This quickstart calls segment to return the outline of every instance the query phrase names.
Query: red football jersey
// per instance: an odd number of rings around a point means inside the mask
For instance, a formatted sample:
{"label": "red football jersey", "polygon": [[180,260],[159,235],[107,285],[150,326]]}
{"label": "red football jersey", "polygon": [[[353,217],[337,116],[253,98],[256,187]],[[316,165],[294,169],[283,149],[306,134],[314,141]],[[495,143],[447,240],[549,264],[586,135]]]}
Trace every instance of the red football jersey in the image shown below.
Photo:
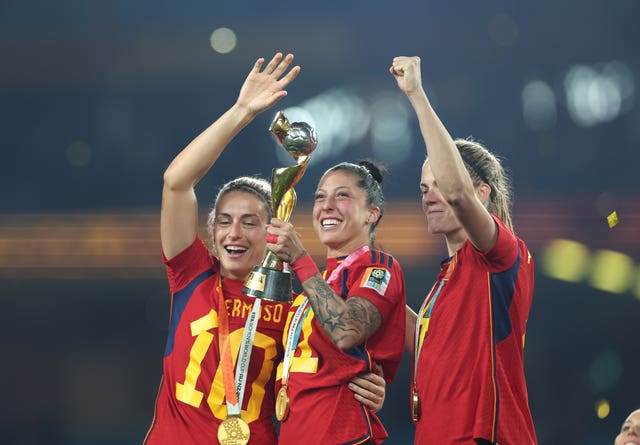
{"label": "red football jersey", "polygon": [[[348,389],[347,384],[359,372],[371,370],[374,363],[383,367],[385,379],[389,381],[395,376],[403,351],[405,327],[405,282],[399,263],[386,253],[378,251],[370,251],[363,254],[353,263],[342,271],[330,287],[345,299],[355,296],[366,298],[375,305],[382,317],[382,325],[364,344],[349,351],[341,351],[326,334],[310,310],[304,320],[296,349],[291,364],[288,384],[289,414],[281,423],[279,445],[356,444],[369,440],[380,444],[387,434],[379,419],[355,400],[353,392]],[[290,311],[283,339],[285,344],[292,315],[305,298],[302,294],[294,302]],[[329,277],[341,260],[334,258],[328,260],[325,277]],[[278,368],[277,390],[281,386],[282,364]]]}
{"label": "red football jersey", "polygon": [[[421,352],[418,358],[417,381],[422,413],[416,424],[415,444],[476,444],[475,439],[483,439],[503,445],[533,445],[537,443],[528,403],[528,398],[523,368],[523,354],[526,323],[532,299],[534,279],[534,264],[526,245],[509,230],[495,215],[498,226],[498,238],[495,246],[488,252],[479,253],[468,240],[455,256],[444,262],[435,289],[433,308],[421,320]],[[446,274],[447,278],[439,291],[440,283]]]}
{"label": "red football jersey", "polygon": [[[189,248],[170,260],[165,259],[172,297],[170,326],[163,362],[163,375],[156,403],[154,419],[144,443],[150,445],[162,444],[173,445],[218,444],[217,435],[218,426],[227,414],[222,371],[219,361],[220,355],[218,329],[218,289],[220,277],[219,261],[210,254],[199,237]],[[274,382],[276,367],[282,356],[281,337],[290,304],[263,300],[249,366],[241,417],[250,425],[250,445],[273,444],[277,442],[272,416],[274,412]],[[234,366],[240,348],[246,320],[253,306],[254,299],[241,293],[243,281],[222,278],[222,289],[229,321],[229,337]]]}

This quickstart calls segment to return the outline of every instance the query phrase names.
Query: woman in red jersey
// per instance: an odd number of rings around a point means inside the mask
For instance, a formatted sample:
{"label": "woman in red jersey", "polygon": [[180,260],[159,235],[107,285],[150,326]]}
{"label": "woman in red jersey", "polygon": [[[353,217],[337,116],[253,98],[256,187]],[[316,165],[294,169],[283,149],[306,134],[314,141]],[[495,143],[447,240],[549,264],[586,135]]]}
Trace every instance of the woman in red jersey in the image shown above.
{"label": "woman in red jersey", "polygon": [[382,173],[373,163],[364,162],[360,164],[342,163],[329,169],[321,178],[316,191],[313,212],[313,227],[327,251],[327,267],[322,275],[306,251],[292,224],[273,218],[268,230],[271,236],[266,246],[282,260],[289,262],[305,292],[293,302],[283,338],[285,356],[278,370],[278,389],[275,414],[281,419],[279,444],[380,444],[388,435],[377,417],[348,394],[348,382],[355,374],[380,366],[388,382],[394,377],[402,355],[405,324],[405,288],[402,270],[397,261],[388,254],[374,248],[374,232],[383,213],[384,203],[381,187]]}
{"label": "woman in red jersey", "polygon": [[[241,291],[245,280],[255,265],[260,264],[266,252],[266,226],[272,214],[271,190],[267,181],[243,176],[225,184],[218,194],[207,223],[213,247],[211,253],[198,235],[198,207],[194,187],[214,164],[230,141],[259,113],[269,108],[286,95],[285,87],[299,74],[300,67],[289,68],[294,56],[277,54],[263,67],[264,59],[259,59],[245,80],[236,103],[178,154],[165,172],[161,216],[161,244],[172,296],[170,327],[163,362],[163,374],[156,403],[153,422],[144,440],[145,444],[184,445],[230,443],[275,444],[277,440],[273,420],[275,371],[282,354],[281,339],[289,304],[262,300],[260,305]],[[355,380],[358,400],[365,398],[373,409],[378,409],[384,397],[384,387],[377,376],[369,374]],[[245,341],[246,331],[253,331],[253,340]],[[246,369],[235,363],[248,363]],[[258,315],[250,317],[256,307]]]}
{"label": "woman in red jersey", "polygon": [[513,233],[510,212],[510,195],[507,178],[498,159],[479,143],[471,140],[453,140],[434,111],[423,89],[419,57],[396,57],[389,70],[415,110],[425,142],[428,156],[423,166],[420,187],[429,233],[445,235],[448,254],[436,282],[424,301],[417,315],[409,310],[407,316],[407,345],[414,353],[414,373],[411,388],[412,415],[416,425],[415,444],[468,444],[535,445],[536,436],[529,408],[523,364],[525,330],[533,293],[533,261],[525,243]]}

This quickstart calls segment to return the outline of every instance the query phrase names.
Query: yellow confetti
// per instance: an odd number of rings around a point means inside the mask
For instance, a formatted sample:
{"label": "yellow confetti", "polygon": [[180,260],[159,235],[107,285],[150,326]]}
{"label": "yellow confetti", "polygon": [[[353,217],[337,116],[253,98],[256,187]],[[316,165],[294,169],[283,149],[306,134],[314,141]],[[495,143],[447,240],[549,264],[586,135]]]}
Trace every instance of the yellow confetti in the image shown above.
{"label": "yellow confetti", "polygon": [[609,227],[612,228],[617,225],[619,221],[618,216],[616,211],[614,211],[609,215],[608,214],[607,219]]}

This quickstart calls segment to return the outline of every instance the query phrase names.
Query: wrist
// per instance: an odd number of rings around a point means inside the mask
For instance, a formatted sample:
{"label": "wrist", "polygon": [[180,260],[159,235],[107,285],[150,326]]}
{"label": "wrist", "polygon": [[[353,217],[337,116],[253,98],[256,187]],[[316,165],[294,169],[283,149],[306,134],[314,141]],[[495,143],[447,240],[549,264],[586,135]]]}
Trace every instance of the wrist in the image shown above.
{"label": "wrist", "polygon": [[239,120],[245,125],[253,120],[259,113],[246,105],[239,102],[237,102],[231,107],[232,111]]}
{"label": "wrist", "polygon": [[301,284],[303,283],[313,276],[319,273],[319,270],[317,266],[310,255],[305,253],[294,261],[290,263],[291,269],[296,275]]}

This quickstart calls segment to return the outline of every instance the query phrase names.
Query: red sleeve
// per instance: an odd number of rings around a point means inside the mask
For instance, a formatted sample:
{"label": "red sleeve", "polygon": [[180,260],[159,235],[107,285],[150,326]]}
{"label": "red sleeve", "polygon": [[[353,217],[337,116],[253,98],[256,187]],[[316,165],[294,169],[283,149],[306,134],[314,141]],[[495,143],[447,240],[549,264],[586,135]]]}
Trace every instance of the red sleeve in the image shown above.
{"label": "red sleeve", "polygon": [[[404,280],[402,272],[398,262],[394,259],[390,260],[390,256],[383,254],[385,259],[374,263],[371,260],[371,254],[366,254],[367,260],[355,263],[349,272],[349,284],[348,297],[358,296],[369,300],[378,310],[382,318],[383,323],[388,320],[400,301],[402,295],[404,295]],[[375,252],[374,255],[378,256],[381,252]]]}
{"label": "red sleeve", "polygon": [[167,259],[163,251],[162,258],[167,270],[171,294],[175,293],[191,282],[196,277],[206,270],[213,268],[216,272],[219,268],[219,263],[217,259],[211,255],[201,238],[198,235],[191,245],[171,259]]}
{"label": "red sleeve", "polygon": [[512,266],[517,259],[518,251],[518,240],[514,233],[504,224],[500,218],[493,214],[492,216],[496,222],[498,232],[498,236],[495,245],[488,252],[480,253],[490,272],[500,272],[505,270]]}

